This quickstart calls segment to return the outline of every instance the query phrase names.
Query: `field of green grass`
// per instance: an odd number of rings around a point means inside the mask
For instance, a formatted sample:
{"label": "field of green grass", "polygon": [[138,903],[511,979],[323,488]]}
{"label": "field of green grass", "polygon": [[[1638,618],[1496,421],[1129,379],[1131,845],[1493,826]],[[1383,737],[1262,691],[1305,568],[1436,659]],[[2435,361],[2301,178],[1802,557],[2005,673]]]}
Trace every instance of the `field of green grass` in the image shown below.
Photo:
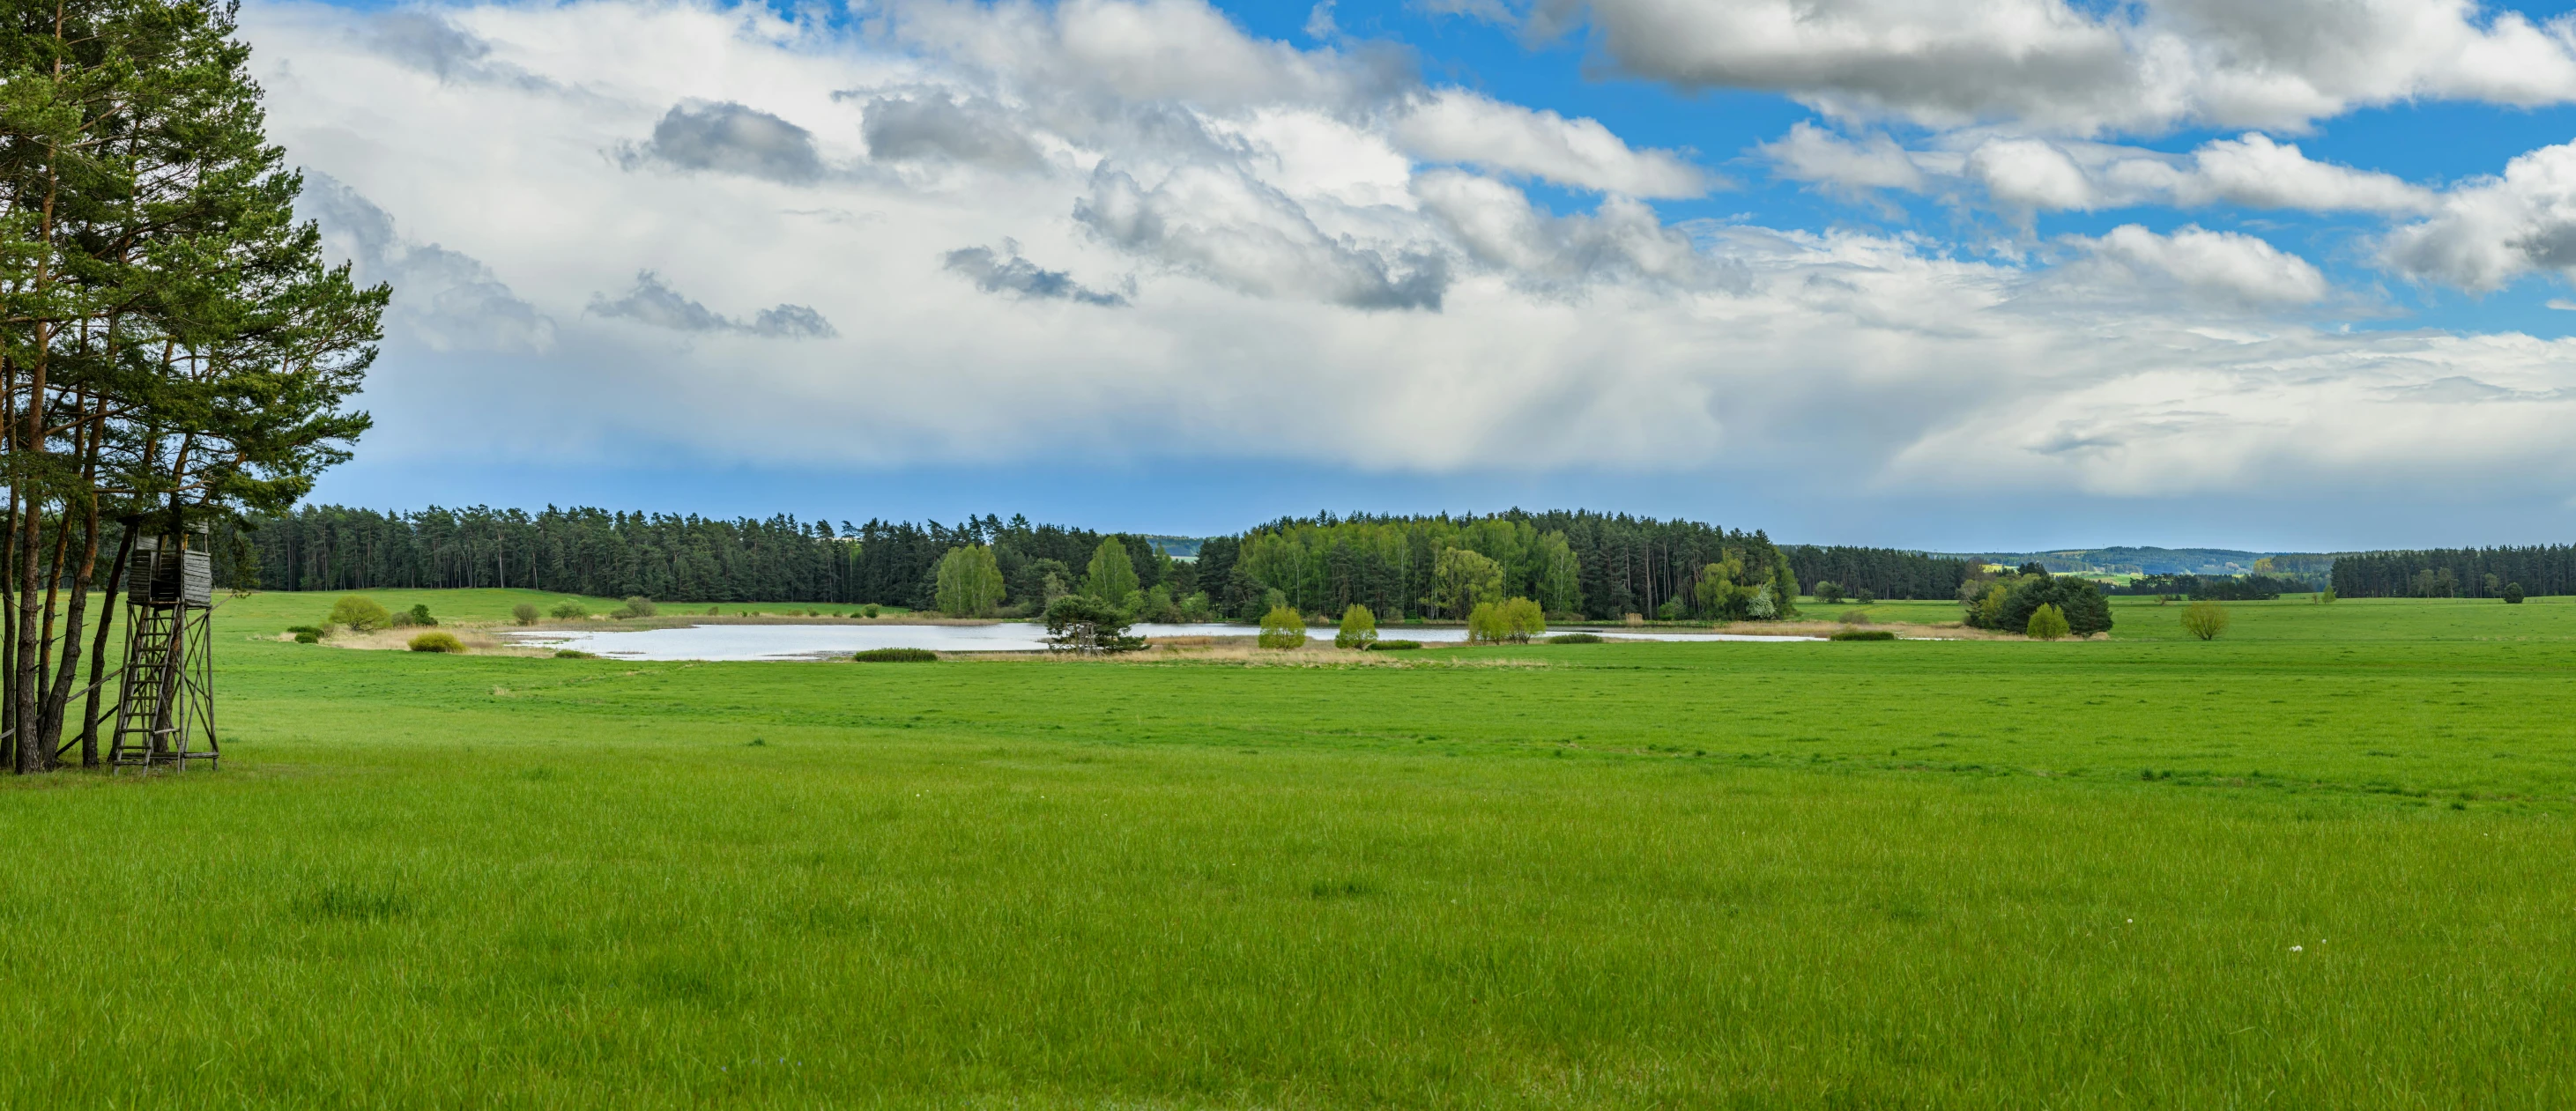
{"label": "field of green grass", "polygon": [[[256,639],[324,614],[334,595],[256,594],[218,610],[223,770],[120,780],[79,772],[0,784],[0,837],[19,847],[0,882],[0,1022],[21,1044],[0,1059],[0,1106],[574,1107],[2564,1107],[2576,1102],[2576,734],[2576,599],[2238,603],[2222,640],[2185,638],[2176,607],[2120,598],[2111,640],[1597,645],[1427,651],[1362,667],[1038,660],[912,664],[660,663],[361,652]],[[375,592],[451,619],[500,619],[526,591]],[[1950,620],[1955,606],[1882,603],[1873,621]]]}

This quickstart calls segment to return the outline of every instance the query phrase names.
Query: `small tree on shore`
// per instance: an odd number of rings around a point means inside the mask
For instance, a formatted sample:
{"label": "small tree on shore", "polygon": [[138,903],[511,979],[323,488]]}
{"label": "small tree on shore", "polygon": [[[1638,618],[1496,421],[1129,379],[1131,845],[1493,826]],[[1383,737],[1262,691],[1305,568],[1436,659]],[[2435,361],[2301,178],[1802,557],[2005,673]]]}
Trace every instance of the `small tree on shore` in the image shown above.
{"label": "small tree on shore", "polygon": [[1362,648],[1378,639],[1378,630],[1375,616],[1365,605],[1353,604],[1345,612],[1335,638],[1335,646],[1342,648]]}
{"label": "small tree on shore", "polygon": [[2204,601],[2194,603],[2186,608],[2181,618],[2182,627],[2189,634],[2203,641],[2213,640],[2223,633],[2229,624],[2229,614],[2225,608],[2213,602]]}
{"label": "small tree on shore", "polygon": [[2027,636],[2033,639],[2051,641],[2069,636],[2069,626],[2062,610],[2054,604],[2043,604],[2032,613],[2025,630]]}
{"label": "small tree on shore", "polygon": [[1004,593],[1004,578],[991,548],[983,545],[953,547],[943,556],[936,571],[935,592],[937,607],[945,614],[955,617],[986,617],[1001,603]]}
{"label": "small tree on shore", "polygon": [[1286,650],[1302,647],[1308,640],[1303,618],[1297,610],[1280,604],[1270,609],[1260,622],[1257,644],[1260,648]]}

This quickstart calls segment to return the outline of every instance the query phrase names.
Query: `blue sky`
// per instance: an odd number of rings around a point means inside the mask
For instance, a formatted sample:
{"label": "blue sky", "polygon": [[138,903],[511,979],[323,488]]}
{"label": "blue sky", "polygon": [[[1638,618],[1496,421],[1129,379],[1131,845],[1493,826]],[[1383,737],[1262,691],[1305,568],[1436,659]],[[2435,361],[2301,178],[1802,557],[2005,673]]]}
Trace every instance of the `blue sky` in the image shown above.
{"label": "blue sky", "polygon": [[394,283],[397,301],[366,402],[379,426],[314,497],[376,506],[597,504],[718,514],[941,518],[989,512],[1167,533],[1226,532],[1285,513],[1582,506],[1713,520],[1792,540],[1985,550],[2136,543],[2292,550],[2564,540],[2575,521],[2576,310],[2576,161],[2576,40],[2563,5],[2470,7],[2445,0],[2069,3],[1776,0],[1680,6],[1643,1],[1341,0],[1327,7],[1172,0],[908,1],[821,9],[586,0],[577,4],[248,5],[243,22],[271,97],[272,134],[313,180],[304,207],[364,278]]}

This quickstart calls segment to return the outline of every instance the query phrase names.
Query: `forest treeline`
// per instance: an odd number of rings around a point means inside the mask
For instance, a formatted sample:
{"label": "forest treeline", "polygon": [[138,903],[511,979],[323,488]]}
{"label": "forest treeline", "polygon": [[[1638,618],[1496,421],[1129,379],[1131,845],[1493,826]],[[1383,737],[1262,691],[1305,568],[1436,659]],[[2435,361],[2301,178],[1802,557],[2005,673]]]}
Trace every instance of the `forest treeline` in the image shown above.
{"label": "forest treeline", "polygon": [[2560,595],[2576,593],[2576,545],[2385,551],[2349,554],[2338,556],[2331,571],[2331,586],[2341,597],[2443,597],[2500,598],[2515,584],[2527,595]]}
{"label": "forest treeline", "polygon": [[[538,512],[470,506],[399,513],[326,505],[246,522],[216,543],[221,580],[273,590],[345,590],[404,587],[518,587],[605,597],[641,596],[671,602],[802,601],[937,608],[940,563],[955,548],[987,547],[1003,584],[1000,611],[1031,613],[1055,596],[1081,588],[1104,540],[1115,539],[1133,565],[1137,593],[1189,616],[1258,617],[1276,601],[1318,615],[1362,604],[1381,614],[1452,616],[1462,591],[1531,598],[1552,613],[1613,620],[1631,612],[1662,617],[1751,616],[1766,604],[1776,615],[1822,578],[1885,598],[1950,597],[1967,574],[1965,562],[1882,549],[1779,547],[1762,532],[1583,511],[1402,517],[1358,515],[1284,519],[1201,544],[1196,562],[1165,557],[1150,538],[986,516],[957,523],[715,518],[554,507]],[[1453,557],[1444,573],[1440,555],[1452,550],[1474,553],[1492,568]]]}

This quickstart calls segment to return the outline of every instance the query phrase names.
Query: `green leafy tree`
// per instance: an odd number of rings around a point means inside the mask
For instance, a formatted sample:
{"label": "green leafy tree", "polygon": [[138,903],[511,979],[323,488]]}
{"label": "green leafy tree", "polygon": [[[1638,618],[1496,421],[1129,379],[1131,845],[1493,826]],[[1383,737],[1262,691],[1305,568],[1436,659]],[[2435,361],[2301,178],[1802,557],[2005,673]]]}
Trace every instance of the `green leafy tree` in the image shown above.
{"label": "green leafy tree", "polygon": [[1582,564],[1564,533],[1551,531],[1540,538],[1536,551],[1539,567],[1537,600],[1547,612],[1579,614],[1583,607],[1581,584]]}
{"label": "green leafy tree", "polygon": [[522,626],[532,625],[540,619],[540,612],[537,607],[529,603],[518,603],[512,609],[512,616],[515,623]]}
{"label": "green leafy tree", "polygon": [[2194,603],[2185,609],[2181,617],[2182,627],[2186,633],[2204,641],[2214,640],[2225,631],[2229,623],[2229,613],[2224,607],[2214,602],[2203,601]]}
{"label": "green leafy tree", "polygon": [[338,599],[329,613],[328,620],[330,624],[342,625],[356,632],[373,631],[391,627],[393,617],[382,605],[365,596],[351,595]]}
{"label": "green leafy tree", "polygon": [[1335,646],[1347,649],[1362,648],[1378,639],[1377,621],[1373,612],[1366,606],[1354,603],[1346,609],[1335,637]]}
{"label": "green leafy tree", "polygon": [[2025,635],[2034,639],[2051,641],[2069,636],[2069,624],[2063,611],[2054,603],[2043,603],[2035,609],[2025,625]]}
{"label": "green leafy tree", "polygon": [[1004,594],[1004,578],[991,548],[983,544],[950,548],[938,565],[935,582],[936,605],[942,613],[955,617],[980,617],[989,615],[1001,604]]}
{"label": "green leafy tree", "polygon": [[1524,598],[1513,598],[1505,601],[1499,606],[1500,629],[1505,639],[1515,643],[1527,643],[1546,632],[1547,624],[1543,609],[1535,600]]}
{"label": "green leafy tree", "polygon": [[2521,585],[2516,582],[2506,584],[2502,589],[2500,596],[2506,604],[2521,604],[2525,599],[2526,595]]}
{"label": "green leafy tree", "polygon": [[1832,581],[1818,581],[1812,588],[1812,596],[1820,603],[1828,605],[1839,604],[1844,601],[1846,596],[1842,586]]}
{"label": "green leafy tree", "polygon": [[1794,572],[1787,560],[1779,555],[1774,549],[1770,586],[1773,599],[1773,618],[1786,619],[1800,616],[1795,602],[1798,592],[1798,583]]}
{"label": "green leafy tree", "polygon": [[1133,562],[1122,544],[1113,536],[1103,540],[1088,564],[1083,585],[1084,592],[1115,606],[1124,606],[1137,590],[1139,582]]}
{"label": "green leafy tree", "polygon": [[1433,561],[1430,594],[1421,602],[1434,613],[1453,617],[1470,613],[1479,602],[1501,596],[1504,588],[1504,568],[1498,561],[1464,548],[1446,548],[1438,552]]}
{"label": "green leafy tree", "polygon": [[1752,592],[1740,581],[1745,569],[1740,554],[1730,550],[1719,561],[1703,565],[1692,587],[1692,596],[1700,616],[1713,620],[1733,620],[1746,616]]}
{"label": "green leafy tree", "polygon": [[411,625],[428,627],[438,625],[438,621],[433,617],[425,604],[415,604],[408,612]]}
{"label": "green leafy tree", "polygon": [[1302,616],[1294,609],[1280,604],[1270,609],[1260,622],[1257,643],[1260,648],[1287,650],[1301,647],[1307,643],[1307,633]]}
{"label": "green leafy tree", "polygon": [[1476,644],[1500,644],[1505,638],[1502,616],[1498,604],[1491,602],[1481,602],[1468,614],[1466,623],[1469,642]]}

